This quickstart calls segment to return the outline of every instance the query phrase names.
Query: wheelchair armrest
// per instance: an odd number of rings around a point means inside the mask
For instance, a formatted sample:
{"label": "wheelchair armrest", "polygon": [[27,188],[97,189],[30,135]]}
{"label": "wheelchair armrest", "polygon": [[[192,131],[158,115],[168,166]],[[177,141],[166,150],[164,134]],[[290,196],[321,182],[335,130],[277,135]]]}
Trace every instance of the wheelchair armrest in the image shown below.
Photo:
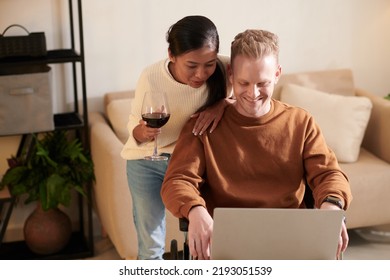
{"label": "wheelchair armrest", "polygon": [[179,227],[180,231],[185,232],[189,231],[188,230],[189,221],[185,218],[179,218]]}

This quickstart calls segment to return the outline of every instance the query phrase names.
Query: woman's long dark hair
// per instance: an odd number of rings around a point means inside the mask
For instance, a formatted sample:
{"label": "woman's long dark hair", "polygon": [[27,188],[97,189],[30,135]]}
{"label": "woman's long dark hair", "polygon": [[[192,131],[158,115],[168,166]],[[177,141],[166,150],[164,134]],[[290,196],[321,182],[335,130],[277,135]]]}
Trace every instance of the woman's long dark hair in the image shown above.
{"label": "woman's long dark hair", "polygon": [[[219,37],[217,29],[213,22],[205,16],[187,16],[171,26],[168,31],[166,37],[167,43],[168,41],[170,51],[173,56],[178,56],[193,50],[199,49],[206,45],[211,45],[215,47],[217,54],[219,51]],[[226,97],[226,75],[224,65],[218,60],[216,68],[213,74],[208,79],[206,83],[208,87],[208,95],[205,104],[198,109],[198,112],[203,110],[210,106],[212,106],[220,100]]]}

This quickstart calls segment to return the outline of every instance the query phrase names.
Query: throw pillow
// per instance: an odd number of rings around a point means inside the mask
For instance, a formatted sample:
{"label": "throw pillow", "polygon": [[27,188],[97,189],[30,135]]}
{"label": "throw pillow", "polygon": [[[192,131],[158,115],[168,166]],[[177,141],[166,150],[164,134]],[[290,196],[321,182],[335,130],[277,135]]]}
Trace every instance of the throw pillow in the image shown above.
{"label": "throw pillow", "polygon": [[132,99],[120,99],[112,100],[107,106],[106,110],[108,118],[112,126],[114,131],[121,142],[124,143],[127,141],[129,134],[127,129],[127,125],[131,109],[131,103]]}
{"label": "throw pillow", "polygon": [[372,104],[368,98],[355,96],[345,96],[328,93],[292,84],[287,84],[283,86],[281,94],[281,101],[304,109],[311,113],[321,129],[329,147],[333,150],[337,157],[338,161],[348,163],[357,161],[366,128],[371,114]]}

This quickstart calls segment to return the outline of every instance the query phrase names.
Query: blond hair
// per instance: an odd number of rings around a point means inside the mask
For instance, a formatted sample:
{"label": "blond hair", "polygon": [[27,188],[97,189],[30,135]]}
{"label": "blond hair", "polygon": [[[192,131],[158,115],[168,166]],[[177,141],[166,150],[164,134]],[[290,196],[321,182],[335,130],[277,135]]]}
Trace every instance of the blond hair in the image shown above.
{"label": "blond hair", "polygon": [[231,63],[233,63],[235,56],[241,55],[253,58],[260,58],[269,55],[274,55],[278,63],[279,49],[279,40],[277,35],[269,31],[252,29],[249,29],[236,35],[231,45]]}

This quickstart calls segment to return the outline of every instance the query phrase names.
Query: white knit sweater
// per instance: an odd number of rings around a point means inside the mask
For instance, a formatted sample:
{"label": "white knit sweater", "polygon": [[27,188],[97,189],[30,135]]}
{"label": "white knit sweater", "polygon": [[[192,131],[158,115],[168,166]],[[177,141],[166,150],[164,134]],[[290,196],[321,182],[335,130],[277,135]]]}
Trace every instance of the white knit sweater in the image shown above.
{"label": "white knit sweater", "polygon": [[[154,141],[140,144],[133,138],[133,129],[138,125],[141,118],[141,110],[144,93],[149,90],[165,90],[171,114],[168,124],[162,127],[162,131],[158,138],[158,153],[172,153],[177,139],[183,126],[187,122],[191,115],[205,103],[208,89],[206,84],[198,88],[194,88],[176,81],[169,72],[168,67],[168,61],[167,58],[145,68],[138,81],[127,128],[130,135],[121,152],[121,157],[127,160],[140,159],[147,155],[153,154],[154,145]],[[219,56],[225,66],[228,63],[229,57]]]}

